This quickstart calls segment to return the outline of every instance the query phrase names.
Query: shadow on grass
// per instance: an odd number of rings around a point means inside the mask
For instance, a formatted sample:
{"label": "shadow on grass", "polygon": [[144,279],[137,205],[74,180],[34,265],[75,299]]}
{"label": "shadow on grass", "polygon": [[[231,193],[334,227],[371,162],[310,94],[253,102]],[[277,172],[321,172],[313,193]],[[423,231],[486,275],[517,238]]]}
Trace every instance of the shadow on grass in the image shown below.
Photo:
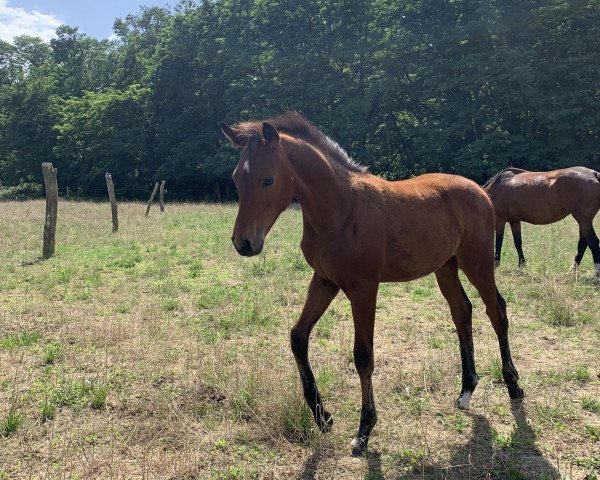
{"label": "shadow on grass", "polygon": [[326,452],[321,449],[316,449],[307,459],[304,464],[304,467],[302,473],[299,478],[299,480],[314,480],[319,464],[324,457],[326,457]]}
{"label": "shadow on grass", "polygon": [[514,429],[510,437],[499,437],[486,418],[481,415],[467,413],[473,420],[471,439],[467,444],[456,448],[450,460],[441,464],[420,464],[408,472],[404,469],[394,471],[394,466],[384,475],[382,470],[380,454],[372,451],[367,460],[369,469],[364,480],[424,479],[439,480],[485,479],[522,480],[536,479],[553,480],[563,478],[554,466],[546,459],[535,445],[536,435],[528,421],[525,408],[521,402],[512,402],[511,407],[515,423]]}

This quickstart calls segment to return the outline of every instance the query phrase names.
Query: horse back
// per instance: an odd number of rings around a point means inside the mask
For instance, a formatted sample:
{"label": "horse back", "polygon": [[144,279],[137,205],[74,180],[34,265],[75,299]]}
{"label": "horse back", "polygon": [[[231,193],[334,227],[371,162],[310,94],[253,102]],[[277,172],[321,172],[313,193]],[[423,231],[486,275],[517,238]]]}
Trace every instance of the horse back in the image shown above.
{"label": "horse back", "polygon": [[577,216],[586,215],[588,210],[595,209],[594,215],[600,205],[600,183],[598,179],[598,172],[584,167],[573,167],[546,172],[525,172],[513,174],[491,185],[486,190],[492,201],[497,216],[500,221],[507,222],[523,221],[534,224],[548,224],[558,221],[570,214]]}
{"label": "horse back", "polygon": [[474,182],[463,177],[444,174],[426,174],[413,179],[396,182],[383,182],[381,196],[385,199],[381,206],[384,228],[381,235],[386,238],[386,262],[383,279],[393,281],[417,278],[437,270],[451,257],[464,248],[483,253],[492,253],[494,222],[493,207],[485,192]]}

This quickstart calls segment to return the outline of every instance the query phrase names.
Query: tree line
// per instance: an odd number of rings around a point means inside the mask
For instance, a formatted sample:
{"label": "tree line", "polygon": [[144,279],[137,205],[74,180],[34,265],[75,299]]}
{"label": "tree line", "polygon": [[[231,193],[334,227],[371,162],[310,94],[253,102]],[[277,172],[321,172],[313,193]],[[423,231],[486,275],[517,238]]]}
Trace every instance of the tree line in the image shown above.
{"label": "tree line", "polygon": [[170,198],[221,200],[236,197],[230,176],[238,157],[223,140],[217,125],[221,120],[231,123],[296,110],[307,117],[374,173],[395,180],[431,171],[457,173],[482,182],[507,165],[540,171],[575,164],[600,169],[600,2],[596,0],[206,0],[198,3],[185,0],[173,8],[144,8],[113,23],[117,40],[98,40],[80,33],[76,27],[61,26],[49,43],[29,36],[16,37],[13,43],[0,42],[0,191],[26,195],[41,184],[41,161],[50,161],[58,168],[60,185],[87,197],[104,196],[104,172],[111,171],[120,198],[145,198],[154,182],[166,178]]}

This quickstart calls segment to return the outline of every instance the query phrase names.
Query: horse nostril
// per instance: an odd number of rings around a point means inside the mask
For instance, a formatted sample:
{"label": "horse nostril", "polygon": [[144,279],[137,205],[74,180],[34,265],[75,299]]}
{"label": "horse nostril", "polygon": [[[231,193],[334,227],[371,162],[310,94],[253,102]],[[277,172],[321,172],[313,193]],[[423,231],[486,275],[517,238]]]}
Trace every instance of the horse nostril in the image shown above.
{"label": "horse nostril", "polygon": [[243,241],[241,250],[247,252],[251,252],[252,250],[252,246],[250,241],[245,239]]}

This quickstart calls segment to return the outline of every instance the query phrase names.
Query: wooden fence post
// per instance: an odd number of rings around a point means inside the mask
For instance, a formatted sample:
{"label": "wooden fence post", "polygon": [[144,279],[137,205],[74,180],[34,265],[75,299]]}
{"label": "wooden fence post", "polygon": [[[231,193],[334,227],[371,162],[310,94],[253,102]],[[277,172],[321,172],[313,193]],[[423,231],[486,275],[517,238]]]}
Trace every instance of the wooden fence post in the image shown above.
{"label": "wooden fence post", "polygon": [[147,217],[149,213],[150,209],[152,203],[156,193],[159,187],[159,182],[155,183],[154,188],[151,195],[147,205],[147,209],[145,215]]}
{"label": "wooden fence post", "polygon": [[57,215],[58,194],[57,175],[57,169],[53,167],[52,163],[44,162],[42,165],[43,175],[46,192],[46,210],[43,237],[43,252],[42,259],[48,259],[54,254],[55,246],[55,238]]}
{"label": "wooden fence post", "polygon": [[165,180],[162,180],[159,190],[159,197],[160,209],[161,213],[164,212],[164,194]]}
{"label": "wooden fence post", "polygon": [[106,172],[105,177],[108,191],[109,199],[111,204],[112,220],[112,232],[114,233],[118,231],[118,214],[116,198],[115,194],[114,185],[111,174],[108,172]]}

